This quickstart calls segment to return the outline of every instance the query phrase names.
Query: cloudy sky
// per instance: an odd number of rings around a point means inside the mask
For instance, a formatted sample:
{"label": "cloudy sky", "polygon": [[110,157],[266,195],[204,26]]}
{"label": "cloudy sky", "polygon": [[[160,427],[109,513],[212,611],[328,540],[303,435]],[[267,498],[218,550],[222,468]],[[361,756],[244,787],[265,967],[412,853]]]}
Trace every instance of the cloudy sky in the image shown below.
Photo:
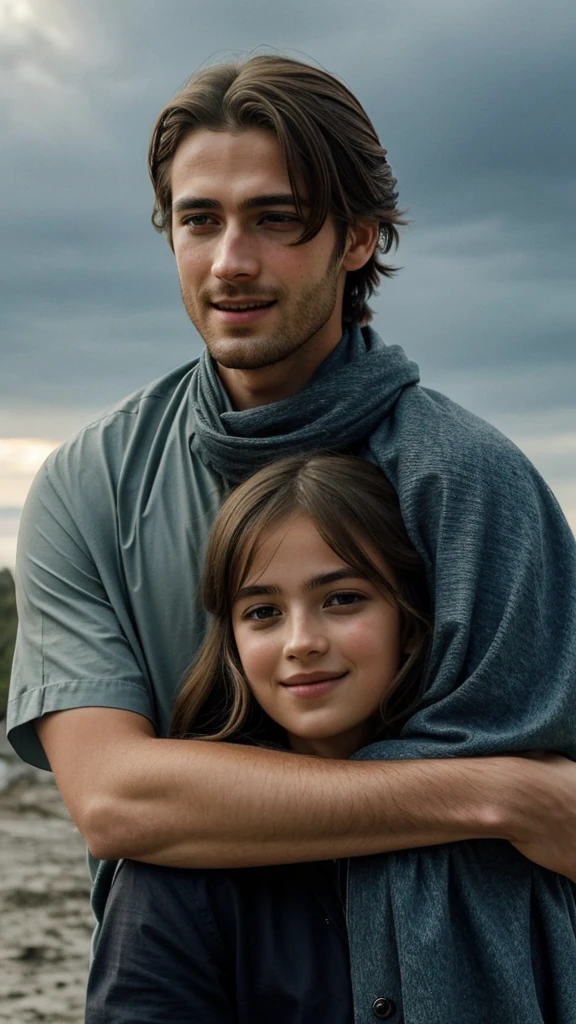
{"label": "cloudy sky", "polygon": [[574,123],[576,92],[576,4],[571,0],[337,0],[210,0],[0,0],[0,319],[0,564],[12,564],[19,511],[32,475],[51,447],[124,395],[199,353],[201,344],[182,309],[171,252],[150,226],[151,191],[146,172],[147,141],[157,111],[198,65],[261,48],[313,60],[341,76],[359,96],[377,126],[400,185],[400,198],[411,219],[397,259],[405,269],[380,291],[375,325],[387,341],[400,343],[420,364],[424,382],[449,394],[508,433],[540,467],[576,529],[576,147]]}

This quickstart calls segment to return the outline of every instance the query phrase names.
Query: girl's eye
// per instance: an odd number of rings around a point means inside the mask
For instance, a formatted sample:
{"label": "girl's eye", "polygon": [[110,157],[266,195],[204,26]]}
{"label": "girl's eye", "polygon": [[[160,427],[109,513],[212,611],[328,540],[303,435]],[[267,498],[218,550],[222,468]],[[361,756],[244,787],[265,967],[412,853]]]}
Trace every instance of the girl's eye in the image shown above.
{"label": "girl's eye", "polygon": [[330,596],[325,602],[325,606],[330,607],[347,607],[361,602],[365,600],[363,595],[353,592],[340,592]]}
{"label": "girl's eye", "polygon": [[245,613],[244,618],[253,621],[264,621],[277,616],[280,614],[279,610],[273,606],[263,605],[251,609]]}

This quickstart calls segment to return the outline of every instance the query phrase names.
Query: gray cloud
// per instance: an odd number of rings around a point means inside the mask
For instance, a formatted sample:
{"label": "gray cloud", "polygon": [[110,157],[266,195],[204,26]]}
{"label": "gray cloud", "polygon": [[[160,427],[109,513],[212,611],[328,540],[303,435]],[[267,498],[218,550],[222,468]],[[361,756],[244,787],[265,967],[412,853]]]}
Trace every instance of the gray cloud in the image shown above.
{"label": "gray cloud", "polygon": [[528,0],[442,0],[438,2],[361,0],[352,9],[344,0],[272,6],[263,0],[249,4],[138,0],[72,0],[34,5],[46,20],[0,33],[0,128],[3,140],[0,224],[4,246],[0,259],[2,376],[0,381],[1,429],[6,433],[6,421],[47,424],[49,435],[80,419],[199,352],[201,344],[181,307],[171,253],[148,223],[152,197],[145,166],[148,133],[159,108],[198,64],[265,45],[313,59],[341,75],[364,102],[388,149],[412,223],[397,259],[405,268],[394,283],[385,283],[376,303],[376,324],[389,341],[399,341],[421,364],[425,380],[494,418],[512,409],[525,414],[538,409],[552,423],[555,410],[573,407],[576,375],[574,268],[575,149],[574,130],[576,7],[560,0],[544,5]]}

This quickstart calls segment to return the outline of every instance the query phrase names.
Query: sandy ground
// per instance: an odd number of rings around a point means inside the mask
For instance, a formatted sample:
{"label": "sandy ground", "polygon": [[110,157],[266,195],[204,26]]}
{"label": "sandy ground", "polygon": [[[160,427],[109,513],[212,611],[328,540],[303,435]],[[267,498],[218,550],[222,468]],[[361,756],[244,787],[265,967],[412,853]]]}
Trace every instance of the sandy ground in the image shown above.
{"label": "sandy ground", "polygon": [[92,919],[89,906],[89,881],[83,841],[72,823],[49,774],[44,772],[23,769],[11,754],[0,723],[0,1024],[82,1024]]}

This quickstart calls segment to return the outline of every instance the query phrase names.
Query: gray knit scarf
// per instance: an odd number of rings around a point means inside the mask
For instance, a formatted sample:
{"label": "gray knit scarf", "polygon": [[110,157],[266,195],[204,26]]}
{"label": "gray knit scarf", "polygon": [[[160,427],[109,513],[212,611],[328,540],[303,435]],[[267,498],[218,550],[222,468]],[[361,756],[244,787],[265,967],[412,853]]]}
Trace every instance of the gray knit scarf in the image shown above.
{"label": "gray knit scarf", "polygon": [[[398,738],[360,750],[356,758],[389,760],[473,756],[537,750],[558,751],[576,760],[576,544],[554,498],[529,461],[501,434],[439,394],[419,387],[417,369],[397,347],[386,347],[371,328],[351,330],[302,391],[287,400],[245,412],[229,411],[210,359],[201,358],[193,391],[199,422],[196,443],[203,459],[232,483],[276,457],[309,449],[349,449],[351,445],[380,466],[397,490],[407,531],[425,563],[435,607],[435,629],[423,701]],[[372,1002],[381,995],[394,1003],[393,1024],[576,1024],[576,921],[574,887],[566,879],[533,865],[504,840],[459,842],[351,861],[348,916],[356,1024],[373,1024]]]}
{"label": "gray knit scarf", "polygon": [[197,420],[197,430],[192,442],[201,458],[231,483],[235,483],[274,459],[310,450],[347,449],[365,440],[393,406],[401,389],[419,380],[418,367],[407,360],[401,348],[384,346],[375,333],[356,330],[346,334],[342,341],[323,363],[304,389],[282,401],[245,411],[230,411],[213,363],[205,351],[201,357],[192,381],[192,393]]}

